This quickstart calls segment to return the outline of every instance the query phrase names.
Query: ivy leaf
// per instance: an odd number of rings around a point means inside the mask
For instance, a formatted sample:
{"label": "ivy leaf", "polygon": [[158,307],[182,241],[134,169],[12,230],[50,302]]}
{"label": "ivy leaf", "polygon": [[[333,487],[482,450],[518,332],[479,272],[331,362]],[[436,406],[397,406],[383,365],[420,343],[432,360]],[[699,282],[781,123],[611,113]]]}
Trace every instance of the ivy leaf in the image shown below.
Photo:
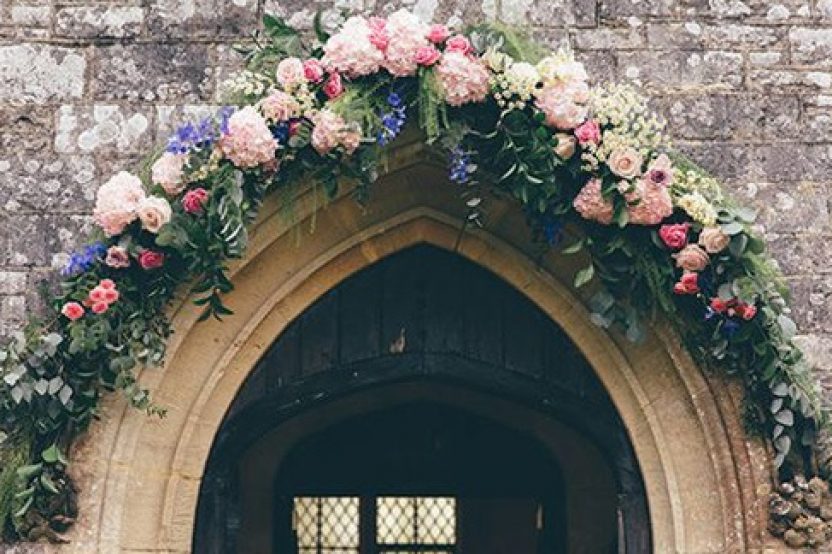
{"label": "ivy leaf", "polygon": [[580,288],[590,282],[594,276],[595,272],[594,265],[590,264],[590,265],[583,269],[578,272],[575,277],[574,281],[574,285],[575,289]]}

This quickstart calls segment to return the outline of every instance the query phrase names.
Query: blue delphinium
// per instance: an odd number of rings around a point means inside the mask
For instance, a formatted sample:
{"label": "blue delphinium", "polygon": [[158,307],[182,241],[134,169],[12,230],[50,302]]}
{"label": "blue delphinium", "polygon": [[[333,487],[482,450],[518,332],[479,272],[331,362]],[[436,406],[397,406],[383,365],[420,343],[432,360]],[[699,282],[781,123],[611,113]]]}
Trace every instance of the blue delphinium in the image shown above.
{"label": "blue delphinium", "polygon": [[[185,154],[194,149],[202,149],[210,147],[218,137],[215,125],[215,118],[208,116],[195,124],[190,122],[186,123],[179,127],[169,139],[166,151],[175,154]],[[228,133],[228,120],[235,111],[235,107],[227,106],[220,109],[218,113],[219,126],[222,133]]]}
{"label": "blue delphinium", "polygon": [[547,214],[543,217],[542,230],[547,242],[550,246],[554,246],[561,242],[563,235],[564,225],[559,219],[551,215]]}
{"label": "blue delphinium", "polygon": [[395,92],[390,92],[387,98],[387,102],[390,107],[390,111],[380,113],[380,116],[383,128],[378,132],[377,143],[383,146],[388,144],[398,136],[402,130],[407,120],[406,112],[406,108],[400,95]]}
{"label": "blue delphinium", "polygon": [[98,258],[104,255],[106,248],[102,243],[97,242],[86,246],[80,250],[71,254],[67,263],[60,273],[64,276],[72,276],[89,270],[95,263]]}
{"label": "blue delphinium", "polygon": [[458,145],[450,150],[449,171],[449,176],[450,180],[458,184],[467,184],[470,180],[471,174],[470,167],[471,167],[469,154],[464,151],[461,146]]}

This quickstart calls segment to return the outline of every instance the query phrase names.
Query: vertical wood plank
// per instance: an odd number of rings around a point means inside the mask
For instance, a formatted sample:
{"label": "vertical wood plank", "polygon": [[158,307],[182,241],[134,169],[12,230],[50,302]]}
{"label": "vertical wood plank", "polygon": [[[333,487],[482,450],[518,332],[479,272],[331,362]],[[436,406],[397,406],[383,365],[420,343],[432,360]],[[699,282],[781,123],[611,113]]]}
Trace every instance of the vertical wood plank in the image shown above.
{"label": "vertical wood plank", "polygon": [[331,291],[313,305],[308,310],[302,317],[300,321],[301,330],[300,343],[301,374],[306,377],[332,368],[337,362],[338,343],[337,308],[337,291]]}

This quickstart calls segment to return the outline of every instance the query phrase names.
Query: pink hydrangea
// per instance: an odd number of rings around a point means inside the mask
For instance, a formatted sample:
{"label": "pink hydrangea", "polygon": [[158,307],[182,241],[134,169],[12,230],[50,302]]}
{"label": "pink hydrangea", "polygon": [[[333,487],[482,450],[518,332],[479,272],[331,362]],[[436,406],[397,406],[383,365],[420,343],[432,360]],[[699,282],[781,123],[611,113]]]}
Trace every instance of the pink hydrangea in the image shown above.
{"label": "pink hydrangea", "polygon": [[289,120],[300,115],[300,104],[293,96],[282,91],[274,91],[267,97],[262,100],[260,104],[260,109],[266,120],[277,123]]}
{"label": "pink hydrangea", "polygon": [[489,90],[489,75],[486,69],[479,60],[468,56],[458,51],[446,52],[439,64],[434,67],[444,95],[444,99],[449,105],[458,106],[472,102],[480,102],[484,100]]}
{"label": "pink hydrangea", "polygon": [[144,200],[146,196],[140,179],[126,171],[121,171],[99,188],[93,213],[94,220],[102,229],[107,236],[114,236],[123,232],[125,227],[136,219],[138,206]]}
{"label": "pink hydrangea", "polygon": [[292,90],[302,83],[306,82],[305,69],[303,61],[295,57],[289,57],[280,61],[276,70],[276,78],[279,84],[286,90]]}
{"label": "pink hydrangea", "polygon": [[185,163],[187,162],[187,155],[183,154],[174,154],[166,151],[153,165],[151,171],[151,176],[153,183],[161,186],[166,193],[172,196],[176,195],[182,191],[185,185],[183,177]]}
{"label": "pink hydrangea", "polygon": [[386,31],[389,38],[389,43],[386,49],[384,66],[392,75],[401,77],[413,75],[416,71],[418,65],[416,59],[417,53],[420,49],[431,45],[427,38],[430,28],[414,14],[402,8],[388,17]]}
{"label": "pink hydrangea", "polygon": [[368,26],[370,30],[369,38],[370,42],[380,50],[385,51],[388,47],[390,38],[387,29],[387,22],[384,18],[378,17],[370,17],[368,21]]}
{"label": "pink hydrangea", "polygon": [[384,62],[384,52],[372,43],[370,39],[371,30],[366,19],[359,16],[353,16],[348,19],[337,33],[331,36],[323,46],[324,54],[322,62],[327,71],[343,73],[352,78],[376,73]]}
{"label": "pink hydrangea", "polygon": [[356,126],[347,124],[341,116],[328,109],[322,109],[312,117],[313,127],[311,138],[311,144],[319,154],[324,155],[340,145],[349,155],[359,146],[361,138],[361,132]]}
{"label": "pink hydrangea", "polygon": [[221,138],[220,147],[224,155],[235,165],[240,168],[252,168],[270,161],[274,160],[277,143],[268,127],[264,118],[250,105],[232,114],[228,121],[228,132]]}
{"label": "pink hydrangea", "polygon": [[562,130],[571,130],[577,128],[587,119],[588,109],[585,104],[588,93],[588,87],[585,83],[576,82],[568,84],[560,83],[545,85],[536,92],[536,106],[546,115],[546,125]]}
{"label": "pink hydrangea", "polygon": [[598,179],[592,179],[584,186],[574,200],[573,205],[578,212],[586,219],[595,221],[607,225],[612,222],[614,213],[614,207],[612,201],[603,197],[602,192],[602,182]]}
{"label": "pink hydrangea", "polygon": [[648,225],[657,225],[672,214],[673,210],[671,197],[667,187],[654,184],[640,178],[635,184],[635,190],[627,195],[628,203],[639,202],[629,206],[629,222],[633,224]]}

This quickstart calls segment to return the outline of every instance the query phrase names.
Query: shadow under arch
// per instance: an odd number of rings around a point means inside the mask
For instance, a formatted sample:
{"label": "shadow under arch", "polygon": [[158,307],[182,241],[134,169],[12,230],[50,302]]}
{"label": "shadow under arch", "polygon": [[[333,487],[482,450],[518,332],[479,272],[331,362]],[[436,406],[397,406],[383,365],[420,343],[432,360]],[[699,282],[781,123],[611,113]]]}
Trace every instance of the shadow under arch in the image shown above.
{"label": "shadow under arch", "polygon": [[518,290],[560,326],[587,359],[618,410],[641,467],[649,506],[653,547],[656,552],[721,552],[746,551],[765,546],[765,485],[771,482],[763,447],[745,435],[740,418],[741,391],[726,380],[707,378],[692,362],[674,335],[661,325],[653,326],[644,344],[634,345],[593,325],[582,300],[568,285],[580,263],[551,252],[541,255],[532,242],[522,215],[510,201],[494,200],[490,205],[487,229],[460,233],[466,210],[440,169],[432,164],[420,140],[404,141],[390,152],[389,171],[379,182],[373,200],[365,210],[354,203],[349,186],[315,217],[317,230],[297,245],[296,230],[308,228],[319,205],[312,187],[302,190],[295,201],[295,219],[283,217],[277,198],[269,198],[253,231],[248,257],[231,268],[236,289],[226,297],[235,314],[224,321],[197,323],[199,312],[186,298],[171,311],[175,331],[164,370],[143,370],[140,381],[169,412],[162,422],[131,410],[117,397],[106,400],[101,420],[78,446],[77,459],[88,460],[74,471],[84,489],[80,502],[85,519],[76,526],[68,552],[190,552],[198,493],[211,446],[222,420],[241,385],[269,345],[305,309],[347,277],[389,255],[416,244],[429,244],[454,252],[487,269]]}

